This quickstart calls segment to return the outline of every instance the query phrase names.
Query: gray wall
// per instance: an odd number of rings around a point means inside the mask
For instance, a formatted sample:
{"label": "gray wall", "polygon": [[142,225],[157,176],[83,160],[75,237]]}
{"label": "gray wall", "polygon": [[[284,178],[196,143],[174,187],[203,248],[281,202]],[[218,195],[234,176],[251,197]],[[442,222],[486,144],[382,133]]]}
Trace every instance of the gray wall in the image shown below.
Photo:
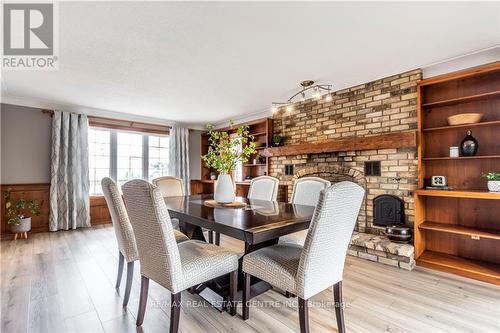
{"label": "gray wall", "polygon": [[201,179],[201,135],[202,131],[194,130],[190,131],[189,140],[189,149],[190,171],[190,179]]}
{"label": "gray wall", "polygon": [[41,113],[40,109],[5,104],[1,104],[0,112],[1,130],[1,184],[8,184],[37,183],[50,183],[50,159],[51,129],[51,117]]}
{"label": "gray wall", "polygon": [[[0,158],[1,168],[1,184],[46,183],[50,182],[51,117],[41,113],[41,109],[5,104],[1,104],[0,112],[1,132],[1,154]],[[189,138],[190,152],[190,171],[191,179],[201,179],[201,131],[192,130]]]}

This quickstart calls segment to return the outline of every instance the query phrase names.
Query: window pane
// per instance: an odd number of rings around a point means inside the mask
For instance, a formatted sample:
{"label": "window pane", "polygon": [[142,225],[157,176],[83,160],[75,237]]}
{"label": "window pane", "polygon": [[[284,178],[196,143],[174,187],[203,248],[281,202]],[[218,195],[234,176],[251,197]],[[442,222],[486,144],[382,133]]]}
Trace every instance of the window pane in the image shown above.
{"label": "window pane", "polygon": [[126,182],[133,179],[142,179],[142,159],[143,161],[142,150],[143,138],[141,134],[123,133],[117,132],[117,181],[119,186],[123,185]]}
{"label": "window pane", "polygon": [[89,128],[88,138],[89,142],[89,169],[90,191],[90,195],[102,195],[101,182],[102,178],[110,176],[110,131],[92,128]]}
{"label": "window pane", "polygon": [[168,171],[169,155],[169,136],[149,136],[149,148],[148,146],[149,159],[148,163],[149,167],[148,174],[150,182],[155,178],[167,175]]}

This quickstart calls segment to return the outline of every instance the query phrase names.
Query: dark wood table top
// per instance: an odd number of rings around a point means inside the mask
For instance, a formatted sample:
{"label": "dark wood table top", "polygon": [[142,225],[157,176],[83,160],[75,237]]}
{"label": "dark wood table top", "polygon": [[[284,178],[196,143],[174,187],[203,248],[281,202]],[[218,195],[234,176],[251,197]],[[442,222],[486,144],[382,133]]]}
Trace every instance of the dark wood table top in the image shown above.
{"label": "dark wood table top", "polygon": [[277,238],[281,236],[308,228],[314,211],[314,207],[287,203],[256,200],[250,200],[239,196],[235,200],[244,202],[248,204],[246,208],[216,208],[205,206],[203,201],[213,199],[213,195],[194,195],[190,196],[164,198],[171,217],[178,218],[180,221],[211,230],[244,241],[248,244],[256,244]]}

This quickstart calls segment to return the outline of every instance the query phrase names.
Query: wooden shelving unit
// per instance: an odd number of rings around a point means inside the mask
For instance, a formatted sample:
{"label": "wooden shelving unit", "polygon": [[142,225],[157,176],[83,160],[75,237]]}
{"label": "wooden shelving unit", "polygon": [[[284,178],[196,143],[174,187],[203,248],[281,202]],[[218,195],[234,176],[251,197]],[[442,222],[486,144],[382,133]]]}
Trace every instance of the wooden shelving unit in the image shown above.
{"label": "wooden shelving unit", "polygon": [[[237,195],[246,196],[248,191],[249,180],[245,181],[247,177],[255,178],[256,177],[269,174],[269,158],[262,154],[264,150],[270,147],[272,139],[272,119],[267,118],[236,125],[232,127],[234,131],[241,125],[249,125],[249,132],[254,136],[254,140],[258,145],[256,154],[249,159],[248,163],[244,164],[242,169],[243,181],[236,182],[236,187]],[[211,170],[202,163],[201,170],[201,175],[200,188],[198,192],[203,193],[213,193],[215,181],[210,180],[210,176]],[[202,155],[207,154],[209,147],[208,137],[206,134],[202,134],[201,139],[201,151]],[[258,163],[252,163],[254,158],[256,158],[260,155],[263,161]],[[232,131],[232,128],[224,128],[220,130]]]}
{"label": "wooden shelving unit", "polygon": [[[500,285],[500,193],[488,192],[486,181],[481,177],[482,173],[500,170],[500,62],[425,80],[420,82],[418,88],[418,108],[419,128],[418,145],[419,167],[419,190],[415,191],[415,256],[419,265],[452,273]],[[452,158],[448,156],[450,146],[459,146],[466,130],[470,130],[479,143],[477,156]],[[455,126],[447,126],[447,116],[469,112],[482,112],[483,116],[481,123]],[[449,186],[454,190],[435,190],[425,189],[432,175],[443,175],[447,177]]]}

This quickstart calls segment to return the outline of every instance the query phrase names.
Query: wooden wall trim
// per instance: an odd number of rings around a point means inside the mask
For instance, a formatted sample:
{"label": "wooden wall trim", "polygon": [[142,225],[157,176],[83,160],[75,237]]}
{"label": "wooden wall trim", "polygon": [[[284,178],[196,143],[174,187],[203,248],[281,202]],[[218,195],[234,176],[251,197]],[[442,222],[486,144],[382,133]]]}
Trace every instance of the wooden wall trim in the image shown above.
{"label": "wooden wall trim", "polygon": [[[40,216],[32,218],[32,232],[49,232],[50,187],[50,183],[34,183],[32,184],[1,184],[0,188],[1,192],[1,209],[0,234],[2,237],[11,234],[5,216],[5,205],[3,196],[3,192],[11,187],[14,200],[21,197],[37,200],[41,205],[41,212]],[[90,205],[91,225],[95,225],[111,223],[111,219],[104,196],[92,196],[90,199]]]}

